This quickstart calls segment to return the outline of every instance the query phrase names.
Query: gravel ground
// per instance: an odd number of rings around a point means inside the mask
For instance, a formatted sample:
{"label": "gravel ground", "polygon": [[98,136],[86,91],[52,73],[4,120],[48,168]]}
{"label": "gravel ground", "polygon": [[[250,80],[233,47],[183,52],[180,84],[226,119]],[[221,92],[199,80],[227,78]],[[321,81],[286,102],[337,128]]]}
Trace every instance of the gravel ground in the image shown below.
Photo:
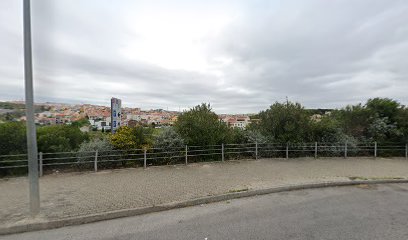
{"label": "gravel ground", "polygon": [[258,189],[304,183],[310,183],[343,180],[347,180],[351,177],[366,178],[408,178],[408,161],[404,159],[393,159],[377,158],[376,160],[368,158],[350,158],[346,159],[334,158],[317,159],[307,158],[297,159],[270,159],[233,161],[195,164],[174,166],[151,167],[145,170],[141,168],[103,171],[95,173],[69,173],[46,175],[40,179],[41,203],[41,215],[36,219],[28,221],[28,182],[26,177],[0,180],[0,224],[4,226],[30,221],[34,221],[47,219],[51,220],[121,209],[144,207],[220,194],[248,189]]}

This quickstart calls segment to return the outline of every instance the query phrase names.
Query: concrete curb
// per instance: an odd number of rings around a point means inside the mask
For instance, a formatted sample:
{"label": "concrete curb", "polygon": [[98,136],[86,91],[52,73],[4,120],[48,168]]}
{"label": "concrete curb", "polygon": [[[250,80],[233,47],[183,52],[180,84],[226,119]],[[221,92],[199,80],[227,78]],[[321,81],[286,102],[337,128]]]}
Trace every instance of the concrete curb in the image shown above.
{"label": "concrete curb", "polygon": [[33,231],[45,230],[50,229],[83,224],[112,219],[139,215],[192,206],[211,203],[252,196],[289,191],[319,188],[334,187],[348,186],[364,184],[377,184],[400,183],[408,183],[408,179],[382,179],[377,180],[366,180],[327,182],[312,183],[269,188],[265,189],[244,191],[200,198],[186,201],[164,204],[156,206],[141,208],[119,210],[83,216],[74,217],[44,222],[31,223],[18,225],[7,227],[0,227],[0,235],[12,234]]}

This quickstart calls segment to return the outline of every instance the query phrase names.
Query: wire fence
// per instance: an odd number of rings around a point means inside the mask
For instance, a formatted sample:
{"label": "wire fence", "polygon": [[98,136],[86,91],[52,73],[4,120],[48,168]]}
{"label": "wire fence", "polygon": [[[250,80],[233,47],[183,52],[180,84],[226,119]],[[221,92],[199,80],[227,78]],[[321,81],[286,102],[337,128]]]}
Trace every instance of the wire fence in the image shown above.
{"label": "wire fence", "polygon": [[[158,148],[102,151],[76,152],[39,153],[39,170],[40,176],[58,171],[97,171],[101,169],[127,168],[134,167],[145,167],[163,165],[185,164],[197,162],[220,161],[243,159],[276,158],[289,158],[312,157],[316,158],[323,157],[375,157],[404,157],[408,159],[408,145],[401,143],[381,143],[371,142],[355,144],[341,143],[261,143],[229,144],[198,146],[187,146],[167,148]],[[26,154],[18,154],[14,155],[0,155],[0,176],[5,176],[22,175],[27,174],[28,162]]]}

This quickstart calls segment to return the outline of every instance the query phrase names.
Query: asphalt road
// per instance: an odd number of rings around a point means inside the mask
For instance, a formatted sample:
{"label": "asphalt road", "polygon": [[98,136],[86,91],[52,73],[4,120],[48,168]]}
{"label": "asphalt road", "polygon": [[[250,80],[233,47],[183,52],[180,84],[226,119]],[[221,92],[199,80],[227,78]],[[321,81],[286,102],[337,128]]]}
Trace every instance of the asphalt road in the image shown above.
{"label": "asphalt road", "polygon": [[199,239],[203,240],[224,239],[335,239],[381,240],[392,239],[408,240],[408,184],[387,184],[374,186],[344,187],[306,190],[272,194],[174,210],[77,226],[0,237],[7,240],[26,239],[54,240],[59,239],[116,239],[120,240],[131,239]]}

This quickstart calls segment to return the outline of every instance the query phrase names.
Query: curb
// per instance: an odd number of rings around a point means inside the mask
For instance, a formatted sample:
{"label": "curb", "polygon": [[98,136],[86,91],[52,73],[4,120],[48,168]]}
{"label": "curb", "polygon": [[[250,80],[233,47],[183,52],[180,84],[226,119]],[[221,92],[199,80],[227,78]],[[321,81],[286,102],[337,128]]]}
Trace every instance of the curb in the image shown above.
{"label": "curb", "polygon": [[34,231],[44,230],[89,223],[106,220],[116,219],[117,218],[128,217],[151,213],[174,209],[223,201],[234,199],[282,192],[299,190],[320,188],[333,187],[350,186],[364,184],[377,184],[400,183],[408,183],[408,179],[384,179],[382,180],[365,180],[347,181],[327,182],[293,185],[263,189],[240,192],[230,193],[214,196],[205,197],[186,201],[164,204],[156,206],[142,208],[126,209],[112,211],[83,216],[74,217],[51,221],[25,224],[6,227],[0,227],[0,235],[20,233]]}

